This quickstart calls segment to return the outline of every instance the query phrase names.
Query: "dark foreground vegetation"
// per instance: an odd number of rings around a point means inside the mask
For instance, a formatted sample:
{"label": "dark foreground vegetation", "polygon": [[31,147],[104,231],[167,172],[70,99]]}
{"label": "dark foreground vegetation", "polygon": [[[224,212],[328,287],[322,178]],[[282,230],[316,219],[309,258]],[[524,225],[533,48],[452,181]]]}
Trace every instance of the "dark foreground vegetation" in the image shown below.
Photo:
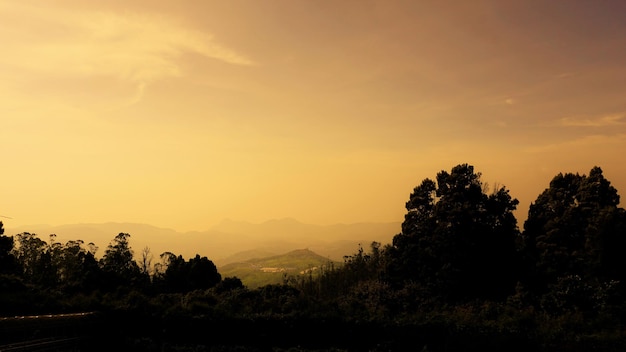
{"label": "dark foreground vegetation", "polygon": [[[463,164],[438,173],[435,180],[426,179],[413,190],[406,205],[407,212],[401,230],[389,244],[372,243],[369,248],[359,248],[340,265],[330,264],[304,275],[284,276],[284,283],[249,289],[236,277],[222,277],[211,260],[199,255],[188,260],[169,252],[161,254],[156,262],[146,247],[136,261],[129,243],[130,235],[121,232],[109,244],[101,258],[96,259],[97,246],[77,240],[59,244],[52,235],[47,242],[28,232],[0,238],[0,315],[7,316],[62,314],[37,318],[13,318],[0,320],[0,345],[28,339],[73,338],[72,350],[199,351],[502,351],[623,351],[626,347],[626,211],[619,206],[619,195],[597,166],[587,175],[566,173],[557,175],[531,205],[522,230],[513,214],[518,204],[505,187],[487,188],[471,165]],[[89,314],[71,315],[76,312],[94,312]]]}

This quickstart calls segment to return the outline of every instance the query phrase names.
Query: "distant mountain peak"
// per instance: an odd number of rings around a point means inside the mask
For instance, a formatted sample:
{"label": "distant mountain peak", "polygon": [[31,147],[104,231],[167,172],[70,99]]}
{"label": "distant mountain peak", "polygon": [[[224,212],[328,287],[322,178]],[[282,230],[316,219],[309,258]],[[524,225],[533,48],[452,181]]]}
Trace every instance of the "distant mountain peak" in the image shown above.
{"label": "distant mountain peak", "polygon": [[305,249],[297,249],[289,252],[284,255],[319,255],[308,248],[303,248]]}
{"label": "distant mountain peak", "polygon": [[264,222],[263,224],[305,224],[293,218],[289,217],[284,217],[286,218],[275,219],[271,219]]}

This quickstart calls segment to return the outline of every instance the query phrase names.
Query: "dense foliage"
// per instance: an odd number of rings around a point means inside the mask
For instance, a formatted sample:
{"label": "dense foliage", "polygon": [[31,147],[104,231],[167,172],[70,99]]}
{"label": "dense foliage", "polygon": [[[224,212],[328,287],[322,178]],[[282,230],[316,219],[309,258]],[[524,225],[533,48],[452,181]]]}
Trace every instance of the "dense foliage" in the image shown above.
{"label": "dense foliage", "polygon": [[545,290],[556,284],[564,277],[577,276],[586,282],[592,284],[600,284],[615,280],[626,283],[626,257],[623,253],[626,243],[626,214],[623,208],[618,207],[620,197],[617,192],[604,177],[600,167],[593,167],[588,176],[568,173],[557,175],[551,182],[549,188],[544,191],[530,207],[528,219],[525,224],[524,238],[526,246],[524,251],[533,267],[530,268],[531,284],[539,290]]}
{"label": "dense foliage", "polygon": [[516,256],[515,241],[518,234],[516,220],[513,213],[518,203],[517,199],[512,199],[505,187],[497,188],[490,194],[486,194],[479,173],[475,173],[472,166],[464,164],[453,168],[451,172],[441,171],[437,176],[437,183],[427,178],[415,189],[406,205],[407,212],[401,233],[394,237],[389,253],[391,260],[391,272],[396,283],[415,282],[422,286],[430,294],[454,301],[479,298],[502,298],[512,292],[516,281],[515,260]]}
{"label": "dense foliage", "polygon": [[[119,233],[107,247],[101,259],[96,259],[97,246],[77,240],[61,244],[52,235],[47,242],[28,232],[5,237],[0,221],[0,315],[93,311],[123,313],[126,321],[135,321],[135,327],[124,332],[130,337],[142,336],[153,342],[168,337],[172,343],[201,339],[200,327],[221,331],[232,325],[260,328],[258,336],[272,336],[272,328],[288,332],[297,346],[308,340],[315,347],[324,341],[338,348],[350,349],[336,333],[343,329],[362,332],[361,340],[373,344],[366,350],[405,350],[399,345],[431,350],[465,350],[471,345],[487,350],[569,350],[574,345],[581,349],[623,350],[626,346],[626,255],[626,211],[619,207],[619,195],[597,166],[588,175],[558,174],[532,204],[521,232],[514,215],[518,202],[504,186],[490,190],[470,164],[462,164],[437,174],[435,180],[425,178],[410,194],[402,230],[389,244],[372,243],[367,251],[360,246],[354,254],[346,256],[343,265],[329,264],[303,275],[285,276],[283,284],[248,289],[238,277],[222,277],[211,260],[199,255],[187,260],[170,252],[163,253],[155,264],[147,247],[136,262],[129,234]],[[298,327],[316,325],[325,336],[310,340]]]}

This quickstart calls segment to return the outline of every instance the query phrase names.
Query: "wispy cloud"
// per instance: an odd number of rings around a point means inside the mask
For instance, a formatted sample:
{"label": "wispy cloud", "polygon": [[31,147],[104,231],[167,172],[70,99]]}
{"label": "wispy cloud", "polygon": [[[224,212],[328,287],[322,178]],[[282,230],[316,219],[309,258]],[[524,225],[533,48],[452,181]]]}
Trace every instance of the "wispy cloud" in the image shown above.
{"label": "wispy cloud", "polygon": [[611,114],[597,117],[589,118],[563,117],[559,120],[559,124],[563,126],[572,127],[601,127],[622,125],[626,125],[626,121],[624,121],[625,114]]}
{"label": "wispy cloud", "polygon": [[78,79],[104,77],[117,79],[131,83],[136,87],[136,93],[132,100],[139,100],[146,84],[165,78],[185,75],[182,58],[185,53],[192,53],[233,65],[255,65],[252,60],[220,43],[210,34],[188,28],[174,18],[154,15],[90,11],[78,11],[50,6],[45,8],[16,3],[0,5],[0,20],[3,24],[0,34],[3,53],[0,57],[0,71],[18,73],[16,77],[32,76],[38,79]]}
{"label": "wispy cloud", "polygon": [[579,138],[556,143],[532,146],[526,149],[526,152],[533,153],[540,153],[556,151],[570,151],[579,150],[580,147],[591,150],[587,147],[596,146],[610,146],[608,147],[622,146],[626,144],[626,133],[617,133],[619,134],[608,135],[602,134],[590,135]]}

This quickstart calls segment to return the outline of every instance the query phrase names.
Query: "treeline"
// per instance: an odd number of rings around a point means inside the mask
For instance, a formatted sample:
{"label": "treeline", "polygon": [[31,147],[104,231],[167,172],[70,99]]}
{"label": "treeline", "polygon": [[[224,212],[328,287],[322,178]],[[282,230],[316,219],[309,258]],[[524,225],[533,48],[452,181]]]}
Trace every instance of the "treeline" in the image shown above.
{"label": "treeline", "polygon": [[26,232],[11,236],[2,235],[4,230],[0,221],[0,277],[1,297],[0,314],[4,315],[19,314],[65,313],[80,310],[114,309],[118,306],[128,306],[120,300],[133,294],[144,294],[148,295],[180,293],[206,289],[219,285],[229,287],[243,287],[241,281],[235,278],[222,279],[213,262],[206,257],[196,256],[187,260],[170,252],[165,252],[159,256],[159,262],[153,264],[153,256],[147,247],[142,251],[140,260],[136,261],[133,251],[129,243],[130,235],[126,233],[119,233],[106,248],[101,259],[96,259],[97,246],[92,243],[86,244],[81,240],[70,240],[64,244],[57,242],[55,235],[50,235],[49,243],[41,239],[37,235]]}
{"label": "treeline", "polygon": [[323,302],[333,302],[334,308],[355,319],[414,324],[437,321],[459,333],[470,331],[496,341],[504,335],[535,344],[532,349],[560,350],[624,350],[626,343],[625,323],[626,317],[626,211],[619,206],[619,193],[604,176],[601,168],[595,167],[586,175],[569,173],[556,175],[545,189],[530,206],[527,219],[521,230],[513,213],[519,203],[504,186],[489,190],[471,165],[463,164],[438,173],[435,180],[426,178],[413,190],[406,205],[407,210],[401,231],[386,247],[374,242],[369,252],[360,249],[356,254],[346,257],[344,266],[323,272],[319,277],[297,280],[297,288]]}
{"label": "treeline", "polygon": [[[154,263],[147,247],[138,261],[134,261],[128,234],[118,234],[98,261],[95,257],[97,246],[79,241],[56,243],[53,236],[46,242],[29,233],[0,237],[0,283],[3,314],[14,314],[32,311],[113,310],[164,319],[185,317],[205,322],[226,321],[289,321],[292,327],[300,321],[375,326],[380,334],[378,345],[391,350],[399,340],[420,349],[428,345],[431,350],[451,350],[479,343],[483,349],[584,350],[622,350],[626,345],[626,211],[619,206],[619,194],[597,166],[587,174],[558,174],[530,206],[527,219],[520,229],[514,214],[519,203],[503,185],[490,190],[471,165],[461,164],[422,181],[410,195],[401,232],[388,244],[372,243],[370,247],[346,256],[343,265],[328,265],[307,275],[286,277],[283,285],[268,285],[250,291],[237,277],[222,278],[209,258],[198,256],[186,260],[167,251]],[[425,336],[415,337],[415,332],[423,332]]]}

